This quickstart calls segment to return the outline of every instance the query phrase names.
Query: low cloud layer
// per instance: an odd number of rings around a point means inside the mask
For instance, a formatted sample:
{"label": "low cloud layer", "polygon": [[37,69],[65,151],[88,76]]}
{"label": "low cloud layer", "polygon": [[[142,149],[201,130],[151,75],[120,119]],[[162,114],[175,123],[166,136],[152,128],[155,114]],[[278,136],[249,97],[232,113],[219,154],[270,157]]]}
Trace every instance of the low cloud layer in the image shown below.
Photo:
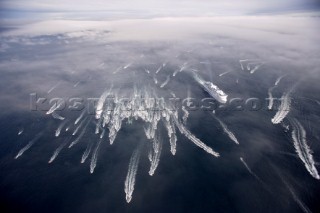
{"label": "low cloud layer", "polygon": [[215,0],[213,1],[205,0],[201,1],[191,0],[176,1],[136,0],[132,1],[126,0],[116,1],[112,0],[106,1],[99,0],[87,1],[72,0],[66,1],[59,0],[55,1],[41,0],[6,0],[1,3],[2,16],[6,18],[17,18],[22,15],[32,17],[52,18],[63,17],[69,17],[81,19],[87,18],[89,19],[108,18],[112,17],[116,18],[133,17],[144,17],[183,16],[203,16],[226,15],[262,14],[269,14],[293,12],[297,12],[309,10],[314,10],[318,6],[315,0],[283,0],[279,1],[275,0],[268,1],[250,0],[246,0],[238,1],[234,0],[220,1]]}

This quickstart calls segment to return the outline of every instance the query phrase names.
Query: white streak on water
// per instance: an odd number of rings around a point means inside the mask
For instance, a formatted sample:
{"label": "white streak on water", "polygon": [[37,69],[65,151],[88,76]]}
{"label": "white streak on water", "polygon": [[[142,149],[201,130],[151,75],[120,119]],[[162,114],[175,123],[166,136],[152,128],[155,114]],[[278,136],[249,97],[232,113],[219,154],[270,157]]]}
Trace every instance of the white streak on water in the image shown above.
{"label": "white streak on water", "polygon": [[287,75],[283,75],[281,76],[276,79],[275,86],[277,86],[280,82],[282,78],[286,76]]}
{"label": "white streak on water", "polygon": [[100,119],[101,115],[103,111],[103,107],[107,97],[109,95],[112,88],[112,86],[109,91],[105,91],[101,96],[97,104],[96,111],[96,119]]}
{"label": "white streak on water", "polygon": [[87,118],[85,119],[81,122],[80,123],[76,128],[72,134],[72,135],[76,135],[79,130],[83,125],[85,121]]}
{"label": "white streak on water", "polygon": [[274,98],[273,97],[272,92],[275,87],[270,87],[268,90],[269,101],[268,108],[270,111],[272,109],[273,105]]}
{"label": "white streak on water", "polygon": [[255,73],[263,64],[264,63],[257,65],[254,67],[255,68],[251,70],[250,73],[251,74]]}
{"label": "white streak on water", "polygon": [[155,74],[156,72],[156,74],[160,72],[162,68],[162,66],[161,66],[156,70]]}
{"label": "white streak on water", "polygon": [[219,73],[219,77],[221,77],[231,72],[232,71],[228,71],[224,72],[220,74]]}
{"label": "white streak on water", "polygon": [[76,82],[73,86],[73,87],[77,87],[80,83],[80,81]]}
{"label": "white streak on water", "polygon": [[289,119],[290,122],[293,128],[292,133],[292,137],[295,149],[300,159],[301,159],[309,173],[316,179],[320,180],[320,177],[317,170],[315,166],[315,163],[312,155],[312,151],[308,145],[306,139],[306,132],[304,128],[297,119]]}
{"label": "white streak on water", "polygon": [[182,110],[184,114],[183,113],[182,121],[183,119],[183,124],[186,125],[189,114],[188,110],[186,110],[185,106],[182,106]]}
{"label": "white streak on water", "polygon": [[253,172],[245,161],[241,156],[240,159],[240,160],[244,165],[250,174],[256,178],[259,182],[263,183],[263,181]]}
{"label": "white streak on water", "polygon": [[53,118],[55,119],[62,120],[66,119],[55,112],[53,112],[52,115]]}
{"label": "white streak on water", "polygon": [[81,120],[85,113],[85,110],[83,110],[83,111],[80,115],[75,121],[74,123],[75,125],[78,124],[79,121]]}
{"label": "white streak on water", "polygon": [[218,122],[219,122],[222,127],[224,131],[229,137],[229,138],[237,144],[239,144],[238,140],[237,139],[233,133],[232,134],[231,129],[230,131],[225,123],[224,123],[218,118],[214,116]]}
{"label": "white streak on water", "polygon": [[128,204],[131,201],[133,192],[134,190],[136,176],[141,153],[140,149],[140,145],[133,153],[130,160],[128,171],[125,182],[125,186],[126,200]]}
{"label": "white streak on water", "polygon": [[58,127],[55,132],[55,137],[58,137],[60,134],[62,129],[67,122],[68,121],[65,121],[61,123]]}
{"label": "white streak on water", "polygon": [[22,154],[23,155],[24,152],[31,148],[32,145],[38,140],[39,140],[39,139],[43,134],[43,132],[38,133],[35,137],[36,138],[34,138],[30,141],[29,141],[27,145],[21,149],[15,157],[15,159],[19,158]]}
{"label": "white streak on water", "polygon": [[91,151],[92,147],[92,143],[89,143],[85,151],[82,156],[81,163],[84,163],[88,157]]}
{"label": "white streak on water", "polygon": [[25,128],[20,128],[18,134],[19,135],[21,135],[23,133],[24,129]]}
{"label": "white streak on water", "polygon": [[172,117],[171,119],[169,113],[168,116],[167,114],[168,118],[169,119],[165,118],[163,121],[168,133],[169,140],[170,144],[170,150],[173,156],[174,154],[175,156],[176,150],[176,142],[177,140],[175,126],[172,120]]}
{"label": "white streak on water", "polygon": [[114,74],[118,73],[123,67],[121,66],[117,68],[113,73]]}
{"label": "white streak on water", "polygon": [[102,139],[100,139],[97,144],[95,148],[91,159],[90,168],[90,173],[93,173],[97,163],[98,154],[100,146]]}
{"label": "white streak on water", "polygon": [[53,162],[59,154],[61,151],[66,145],[71,138],[70,136],[69,138],[68,138],[61,144],[60,145],[54,152],[49,161],[48,162],[49,164]]}
{"label": "white streak on water", "polygon": [[62,100],[58,100],[60,101],[55,102],[53,106],[46,112],[46,114],[50,114],[54,112],[56,110],[61,106],[63,106],[61,105],[65,102]]}
{"label": "white streak on water", "polygon": [[292,196],[294,201],[298,204],[302,211],[306,213],[311,213],[311,212],[307,206],[302,202],[296,194],[293,189],[283,177],[280,173],[278,169],[273,165],[272,166],[276,171],[278,174],[280,178],[287,188]]}
{"label": "white streak on water", "polygon": [[[79,141],[83,136],[84,135],[88,125],[90,123],[91,119],[89,119],[81,132],[77,138],[73,141],[72,142],[69,146],[68,148],[70,148],[79,142]],[[81,121],[83,122],[86,120]],[[80,128],[80,124],[79,127],[77,128]]]}
{"label": "white streak on water", "polygon": [[150,71],[148,69],[144,69],[147,74],[150,74]]}
{"label": "white streak on water", "polygon": [[129,63],[122,68],[125,69],[129,68],[132,64],[133,63]]}
{"label": "white streak on water", "polygon": [[158,81],[155,75],[154,74],[153,79],[155,84],[158,84]]}
{"label": "white streak on water", "polygon": [[282,99],[281,102],[280,106],[276,114],[271,120],[273,124],[278,124],[286,117],[290,110],[290,106],[291,102],[290,92],[286,93],[283,93],[282,97],[280,98]]}
{"label": "white streak on water", "polygon": [[152,176],[153,176],[155,171],[158,166],[160,159],[162,148],[162,139],[158,136],[153,139],[154,146],[151,149],[149,155],[149,159],[151,163],[150,169],[149,171],[149,175]]}
{"label": "white streak on water", "polygon": [[168,75],[166,79],[160,86],[162,89],[166,84],[167,86],[167,84],[170,80],[170,76]]}
{"label": "white streak on water", "polygon": [[184,135],[196,145],[201,148],[205,151],[212,155],[216,157],[219,157],[219,153],[218,153],[214,151],[191,133],[188,129],[179,122],[176,116],[172,116],[176,126],[177,126],[180,132]]}
{"label": "white streak on water", "polygon": [[56,84],[47,92],[48,94],[52,92],[61,82],[60,81]]}

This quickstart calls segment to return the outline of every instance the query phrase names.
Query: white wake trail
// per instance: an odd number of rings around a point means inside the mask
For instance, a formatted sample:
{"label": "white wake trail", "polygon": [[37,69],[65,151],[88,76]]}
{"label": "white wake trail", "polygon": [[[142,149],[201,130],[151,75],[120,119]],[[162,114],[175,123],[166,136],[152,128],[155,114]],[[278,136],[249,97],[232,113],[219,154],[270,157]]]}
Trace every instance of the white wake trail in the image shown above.
{"label": "white wake trail", "polygon": [[69,138],[68,138],[56,149],[48,162],[49,164],[53,162],[59,154],[63,148],[64,148],[71,138],[70,136]]}
{"label": "white wake trail", "polygon": [[99,131],[101,127],[102,119],[103,118],[99,118],[99,119],[96,123],[95,134],[99,134]]}
{"label": "white wake trail", "polygon": [[101,96],[97,104],[96,111],[96,119],[100,119],[103,109],[104,104],[107,97],[110,94],[112,87],[108,90],[110,91],[105,91]]}
{"label": "white wake trail", "polygon": [[29,141],[27,145],[21,149],[15,157],[15,159],[19,158],[24,152],[31,148],[32,145],[38,140],[39,140],[39,139],[43,134],[43,132],[38,133],[35,137],[36,138],[34,138],[30,141]]}
{"label": "white wake trail", "polygon": [[302,202],[296,194],[293,189],[287,182],[283,177],[279,170],[272,164],[270,165],[275,169],[278,174],[280,178],[287,188],[292,196],[294,201],[297,203],[303,212],[307,213],[311,213],[311,212],[307,206]]}
{"label": "white wake trail", "polygon": [[219,73],[219,77],[221,77],[231,72],[232,71],[228,71],[224,72],[220,74]]}
{"label": "white wake trail", "polygon": [[147,74],[150,74],[150,71],[148,69],[144,69]]}
{"label": "white wake trail", "polygon": [[60,100],[56,102],[46,113],[46,114],[50,114],[57,110],[60,106],[61,107],[64,102],[63,100]]}
{"label": "white wake trail", "polygon": [[286,117],[290,110],[291,100],[290,94],[291,96],[291,94],[295,89],[301,81],[301,78],[299,81],[292,86],[288,92],[284,92],[281,98],[281,103],[279,108],[276,114],[271,120],[272,123],[274,124],[278,124]]}
{"label": "white wake trail", "polygon": [[[252,74],[256,72],[261,66],[265,64],[265,63],[259,60],[253,59],[242,59],[244,60],[239,60],[240,65],[242,70],[245,70],[244,67],[246,62],[246,70],[246,71],[250,71],[250,74]],[[253,69],[252,70],[250,65],[255,65]]]}
{"label": "white wake trail", "polygon": [[76,82],[73,86],[73,87],[77,87],[80,83],[80,81]]}
{"label": "white wake trail", "polygon": [[66,125],[67,121],[65,121],[61,123],[58,127],[55,132],[55,137],[58,137],[60,135],[62,128]]}
{"label": "white wake trail", "polygon": [[[90,123],[91,119],[89,119],[81,132],[77,138],[70,144],[68,148],[70,148],[79,142],[79,141],[83,136],[84,135],[88,125]],[[86,119],[82,121],[83,123]]]}
{"label": "white wake trail", "polygon": [[255,68],[251,70],[250,73],[251,74],[255,73],[264,63],[262,63],[257,65],[254,67]]}
{"label": "white wake trail", "polygon": [[309,173],[316,179],[320,180],[320,177],[317,170],[315,166],[315,163],[312,155],[312,151],[308,145],[306,139],[306,132],[305,130],[299,121],[295,119],[289,119],[290,122],[293,128],[292,133],[292,137],[295,149],[300,159],[301,159]]}
{"label": "white wake trail", "polygon": [[236,137],[228,128],[226,124],[221,121],[218,117],[213,116],[220,124],[222,127],[224,131],[229,137],[231,140],[237,144],[239,144],[239,143]]}
{"label": "white wake trail", "polygon": [[76,128],[73,132],[72,135],[76,135],[79,130],[83,125],[87,118],[86,118],[82,121],[81,122]]}
{"label": "white wake trail", "polygon": [[59,115],[58,113],[54,112],[53,111],[52,116],[55,120],[56,119],[60,120],[64,120],[65,118]]}
{"label": "white wake trail", "polygon": [[188,110],[186,110],[185,106],[182,106],[182,110],[184,114],[183,113],[182,121],[183,119],[183,124],[186,125],[189,114]]}
{"label": "white wake trail", "polygon": [[171,117],[169,113],[166,113],[166,118],[164,119],[163,120],[165,126],[167,130],[170,144],[170,150],[173,156],[176,152],[176,143],[177,139],[175,127],[174,123],[170,117]]}
{"label": "white wake trail", "polygon": [[138,147],[133,153],[130,160],[128,171],[125,182],[125,188],[124,190],[126,194],[126,200],[128,204],[131,201],[133,192],[134,190],[136,176],[141,153],[140,146],[138,146]]}
{"label": "white wake trail", "polygon": [[185,70],[188,66],[187,67],[188,63],[186,62],[180,66],[178,67],[181,69],[176,69],[173,74],[173,77],[175,77],[178,72],[181,72]]}
{"label": "white wake trail", "polygon": [[105,129],[103,129],[99,137],[100,137],[101,140],[104,136],[105,134]]}
{"label": "white wake trail", "polygon": [[177,117],[173,115],[172,117],[175,123],[175,124],[181,133],[182,134],[184,135],[196,145],[204,150],[210,154],[216,157],[218,157],[220,156],[219,153],[218,153],[214,151],[195,136],[184,126],[178,121]]}
{"label": "white wake trail", "polygon": [[[184,113],[182,118],[184,126],[185,125],[186,125],[188,117],[189,117],[189,111],[184,107],[186,106],[182,106],[182,110]],[[187,107],[190,107],[191,105],[191,101],[190,103],[191,96],[190,87],[188,87],[187,94],[187,99],[186,103]]]}
{"label": "white wake trail", "polygon": [[100,139],[97,144],[92,155],[90,166],[90,173],[93,173],[97,163],[98,154],[101,142],[102,142],[102,139]]}
{"label": "white wake trail", "polygon": [[250,174],[255,177],[258,181],[264,184],[264,182],[253,172],[245,161],[241,156],[240,159],[240,160],[244,165]]}
{"label": "white wake trail", "polygon": [[84,163],[88,157],[91,151],[92,147],[92,143],[89,143],[87,146],[86,150],[85,151],[82,156],[81,163]]}
{"label": "white wake trail", "polygon": [[133,63],[128,63],[127,65],[123,66],[123,69],[125,69],[129,68],[132,64]]}
{"label": "white wake trail", "polygon": [[66,144],[61,144],[54,152],[52,156],[48,162],[49,164],[53,162],[56,158],[60,152]]}
{"label": "white wake trail", "polygon": [[241,64],[241,69],[244,70],[243,63],[243,62],[248,61],[246,59],[244,60],[239,60],[240,66]]}
{"label": "white wake trail", "polygon": [[85,110],[83,110],[83,111],[80,115],[75,121],[74,124],[77,125],[80,120],[81,120],[85,113]]}
{"label": "white wake trail", "polygon": [[272,93],[272,92],[275,87],[270,87],[268,90],[268,94],[269,98],[268,96],[269,101],[268,105],[268,109],[271,110],[273,106],[274,99]]}
{"label": "white wake trail", "polygon": [[128,63],[127,65],[123,66],[123,69],[125,69],[129,68],[132,64],[133,63]]}
{"label": "white wake trail", "polygon": [[154,74],[153,79],[155,84],[158,84],[158,81],[155,75]]}
{"label": "white wake trail", "polygon": [[176,75],[179,71],[180,70],[176,69],[173,74],[174,78]]}
{"label": "white wake trail", "polygon": [[49,94],[50,93],[61,83],[60,81],[49,90],[48,91],[47,93]]}
{"label": "white wake trail", "polygon": [[167,85],[170,80],[170,75],[168,75],[166,79],[160,86],[162,88],[166,85]]}
{"label": "white wake trail", "polygon": [[149,175],[152,176],[154,175],[154,173],[158,166],[160,159],[162,148],[162,143],[163,143],[160,137],[158,136],[153,139],[153,144],[154,142],[153,148],[151,148],[149,155],[149,159],[151,163],[150,169],[149,171]]}
{"label": "white wake trail", "polygon": [[187,68],[188,66],[188,62],[185,62],[184,64],[180,66],[180,68],[179,72],[181,72]]}
{"label": "white wake trail", "polygon": [[21,135],[23,133],[24,129],[25,128],[20,128],[19,132],[18,130],[18,135]]}
{"label": "white wake trail", "polygon": [[303,212],[308,213],[312,213],[306,205],[301,201],[292,188],[284,179],[283,181],[284,183],[288,189],[292,196],[294,200],[299,206]]}
{"label": "white wake trail", "polygon": [[155,74],[156,72],[156,74],[160,72],[163,66],[161,66],[156,70]]}
{"label": "white wake trail", "polygon": [[285,75],[281,75],[283,76],[278,77],[276,80],[274,85],[277,86],[279,84],[283,77],[287,76]]}
{"label": "white wake trail", "polygon": [[284,93],[281,98],[282,99],[281,102],[280,106],[276,114],[271,120],[273,124],[278,124],[286,117],[290,110],[291,101],[290,92],[286,93]]}
{"label": "white wake trail", "polygon": [[274,86],[269,88],[268,91],[269,100],[268,109],[271,110],[273,106],[274,100],[272,93],[272,92],[277,86],[280,82],[282,78],[286,76],[287,75],[283,75],[279,77],[278,77],[275,82]]}
{"label": "white wake trail", "polygon": [[114,74],[118,73],[123,67],[121,66],[117,68],[113,73]]}

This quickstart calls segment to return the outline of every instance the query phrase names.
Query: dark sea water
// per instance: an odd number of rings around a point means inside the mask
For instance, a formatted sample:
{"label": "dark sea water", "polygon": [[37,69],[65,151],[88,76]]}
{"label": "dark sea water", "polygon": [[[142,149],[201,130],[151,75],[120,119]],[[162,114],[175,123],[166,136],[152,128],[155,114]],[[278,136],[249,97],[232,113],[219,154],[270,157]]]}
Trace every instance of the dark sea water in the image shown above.
{"label": "dark sea water", "polygon": [[[295,126],[291,123],[298,122],[306,133],[306,141],[317,169],[320,158],[319,118],[320,114],[320,97],[319,52],[317,48],[295,49],[291,47],[253,42],[243,39],[209,35],[203,35],[185,40],[175,39],[167,41],[110,41],[106,39],[85,39],[58,34],[35,36],[1,36],[1,43],[8,46],[0,55],[0,130],[0,202],[3,212],[309,212],[319,212],[320,183],[311,175],[305,164],[296,152],[292,136]],[[163,97],[167,103],[173,97],[184,99],[190,97],[199,102],[204,98],[210,98],[209,93],[195,80],[193,73],[216,85],[228,95],[228,102],[215,109],[189,109],[189,116],[184,126],[205,144],[221,155],[215,157],[196,146],[176,128],[177,142],[176,155],[171,154],[168,133],[161,119],[158,124],[157,133],[163,142],[159,165],[152,177],[148,173],[150,166],[148,154],[153,142],[145,135],[146,123],[141,119],[124,119],[113,145],[109,143],[109,130],[107,125],[96,133],[96,105],[90,102],[90,98],[99,99],[104,92],[110,90],[118,97],[131,98],[135,90],[143,91],[154,97]],[[127,204],[124,188],[130,158],[137,148],[141,153],[132,200]],[[288,93],[291,101],[289,112],[280,124],[273,124],[271,120],[279,110],[282,96]],[[67,106],[54,112],[65,119],[61,120],[46,113],[54,103],[34,103],[40,98],[62,98]],[[89,145],[92,152],[98,144],[104,128],[105,132],[98,150],[97,164],[92,175],[90,171],[91,153],[85,163],[80,163],[83,154]],[[74,122],[84,110],[83,119],[87,117],[88,125],[78,143],[69,149],[70,142],[83,132],[83,125],[75,135],[71,134],[77,127]],[[72,110],[70,98],[82,98],[85,109]],[[260,106],[256,108],[248,103],[243,105],[230,101],[235,98],[246,101],[251,98],[259,101]],[[274,108],[268,110],[268,91],[273,86]],[[38,138],[31,147],[15,160],[17,153],[36,137]],[[53,162],[48,162],[57,148],[63,143],[67,143]],[[178,121],[182,123],[182,102],[177,102]],[[232,140],[219,121],[223,122],[229,131],[237,138],[238,145]],[[65,121],[59,137],[55,136],[56,129]],[[99,38],[107,36],[109,32],[102,31]],[[247,60],[243,62],[243,70],[238,60]],[[253,62],[249,71],[246,65]],[[282,76],[276,87],[275,82]],[[257,67],[256,72],[249,73]]]}

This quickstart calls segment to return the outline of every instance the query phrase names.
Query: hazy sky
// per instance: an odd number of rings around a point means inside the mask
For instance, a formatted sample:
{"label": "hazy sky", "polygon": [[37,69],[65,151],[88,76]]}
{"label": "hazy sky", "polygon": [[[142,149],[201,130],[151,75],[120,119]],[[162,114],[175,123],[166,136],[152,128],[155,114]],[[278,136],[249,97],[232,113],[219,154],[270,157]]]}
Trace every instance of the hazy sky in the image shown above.
{"label": "hazy sky", "polygon": [[26,12],[30,13],[41,13],[48,14],[57,13],[61,16],[73,14],[74,17],[81,16],[79,13],[91,13],[91,16],[98,16],[99,13],[112,11],[118,13],[126,14],[131,17],[134,16],[172,16],[195,15],[237,15],[250,14],[273,13],[278,13],[302,11],[317,8],[317,0],[270,0],[266,1],[256,0],[160,0],[89,0],[53,0],[2,0],[0,4],[1,10],[4,17],[14,14]]}

